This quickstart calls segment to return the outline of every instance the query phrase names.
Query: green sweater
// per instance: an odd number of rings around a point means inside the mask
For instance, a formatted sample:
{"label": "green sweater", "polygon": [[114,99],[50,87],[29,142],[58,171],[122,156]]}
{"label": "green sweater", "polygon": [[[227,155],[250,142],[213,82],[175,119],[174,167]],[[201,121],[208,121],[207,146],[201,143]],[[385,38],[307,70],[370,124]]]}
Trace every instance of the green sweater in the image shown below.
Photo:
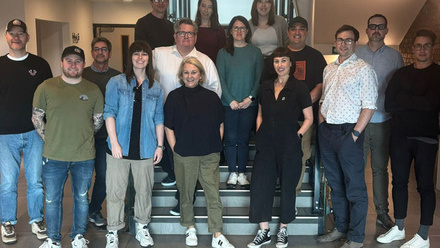
{"label": "green sweater", "polygon": [[[222,95],[221,99],[224,106],[228,106],[234,100],[240,102],[245,98],[249,96],[257,97],[258,89],[259,91],[261,73],[263,66],[263,58],[260,49],[251,44],[248,44],[244,47],[234,47],[234,55],[228,54],[224,48],[219,51],[216,63],[221,83],[222,91]],[[250,106],[256,106],[258,102],[254,101]]]}

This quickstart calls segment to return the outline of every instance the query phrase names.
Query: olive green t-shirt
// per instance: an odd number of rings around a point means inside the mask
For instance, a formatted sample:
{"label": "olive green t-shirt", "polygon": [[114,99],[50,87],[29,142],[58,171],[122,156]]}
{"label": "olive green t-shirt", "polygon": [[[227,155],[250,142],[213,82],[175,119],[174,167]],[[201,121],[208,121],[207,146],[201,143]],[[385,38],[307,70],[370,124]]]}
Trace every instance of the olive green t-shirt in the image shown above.
{"label": "olive green t-shirt", "polygon": [[79,84],[68,84],[59,76],[45,81],[38,87],[35,93],[33,101],[33,107],[46,111],[45,142],[43,152],[43,156],[49,159],[64,161],[83,161],[95,158],[94,133],[93,114],[98,113],[103,113],[103,97],[101,92],[96,85],[84,79]]}

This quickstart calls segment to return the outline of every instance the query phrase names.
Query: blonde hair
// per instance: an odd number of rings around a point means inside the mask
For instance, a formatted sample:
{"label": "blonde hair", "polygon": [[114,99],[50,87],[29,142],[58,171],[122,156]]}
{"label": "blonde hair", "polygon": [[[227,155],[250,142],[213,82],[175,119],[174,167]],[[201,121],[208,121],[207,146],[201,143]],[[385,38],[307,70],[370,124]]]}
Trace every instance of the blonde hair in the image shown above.
{"label": "blonde hair", "polygon": [[179,68],[178,73],[179,82],[183,85],[184,85],[183,78],[183,69],[185,64],[190,64],[196,67],[199,71],[201,78],[199,82],[199,84],[203,84],[204,83],[206,78],[206,74],[203,66],[199,60],[197,58],[193,57],[187,57],[182,60],[182,61]]}

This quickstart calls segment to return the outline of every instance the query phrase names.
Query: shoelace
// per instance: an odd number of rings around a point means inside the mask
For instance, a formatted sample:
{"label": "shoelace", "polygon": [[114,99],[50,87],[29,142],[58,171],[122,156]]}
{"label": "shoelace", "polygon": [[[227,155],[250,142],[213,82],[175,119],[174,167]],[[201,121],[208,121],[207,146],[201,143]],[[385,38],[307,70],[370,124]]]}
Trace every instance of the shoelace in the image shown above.
{"label": "shoelace", "polygon": [[280,230],[277,235],[277,242],[285,243],[287,238],[287,230],[284,228],[280,229]]}
{"label": "shoelace", "polygon": [[73,245],[76,247],[87,247],[87,246],[89,243],[89,241],[82,236],[77,239],[75,239]]}
{"label": "shoelace", "polygon": [[39,231],[43,232],[44,230],[45,232],[46,228],[43,221],[39,221],[41,222],[36,222],[37,225],[40,230]]}
{"label": "shoelace", "polygon": [[116,235],[113,233],[108,233],[110,234],[106,234],[106,238],[107,238],[109,243],[115,243],[116,239]]}
{"label": "shoelace", "polygon": [[9,224],[8,225],[4,225],[6,233],[6,236],[12,235],[14,232],[14,226]]}
{"label": "shoelace", "polygon": [[267,231],[265,230],[259,230],[255,238],[254,239],[253,243],[256,244],[257,244],[263,241],[264,239],[267,235]]}

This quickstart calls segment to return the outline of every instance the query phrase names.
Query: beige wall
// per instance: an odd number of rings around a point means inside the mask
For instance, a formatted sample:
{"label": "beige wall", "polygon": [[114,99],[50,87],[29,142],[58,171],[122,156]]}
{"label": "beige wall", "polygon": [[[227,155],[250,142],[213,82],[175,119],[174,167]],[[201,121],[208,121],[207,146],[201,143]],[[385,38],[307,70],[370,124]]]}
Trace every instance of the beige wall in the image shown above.
{"label": "beige wall", "polygon": [[151,5],[145,1],[144,3],[132,2],[134,3],[120,2],[121,3],[113,2],[93,2],[92,6],[93,16],[93,23],[102,24],[135,24],[138,19],[151,11]]}
{"label": "beige wall", "polygon": [[[7,53],[8,53],[9,49],[5,41],[4,35],[5,29],[6,26],[9,21],[16,18],[20,19],[26,22],[24,12],[24,1],[26,0],[1,0],[0,3],[0,31],[1,35],[0,44],[0,56],[2,56]],[[29,32],[32,38],[30,39],[35,38],[35,32]]]}

